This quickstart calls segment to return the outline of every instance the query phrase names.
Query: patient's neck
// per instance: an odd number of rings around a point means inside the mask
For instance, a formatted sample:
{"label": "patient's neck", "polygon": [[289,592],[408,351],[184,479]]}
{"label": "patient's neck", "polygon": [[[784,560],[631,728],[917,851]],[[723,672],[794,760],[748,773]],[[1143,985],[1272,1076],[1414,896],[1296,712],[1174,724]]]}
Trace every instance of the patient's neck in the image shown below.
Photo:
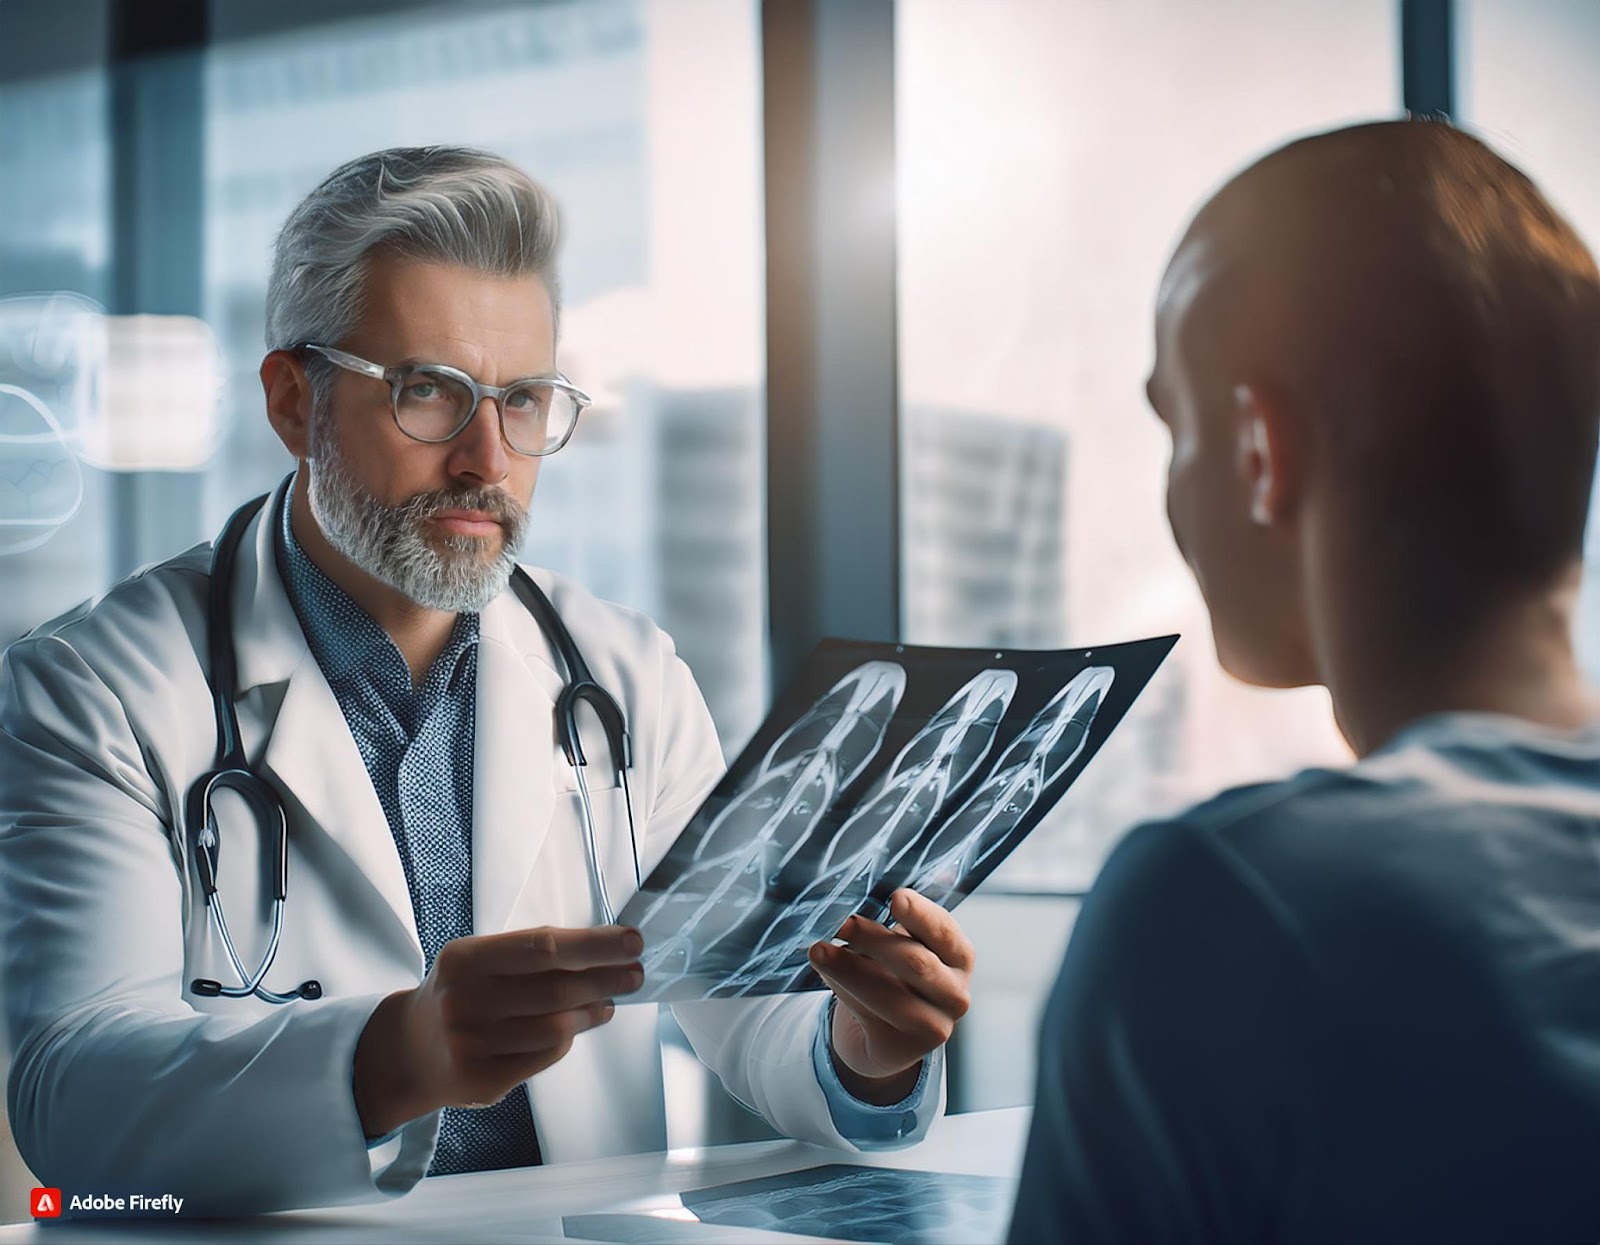
{"label": "patient's neck", "polygon": [[1407,724],[1435,713],[1476,712],[1499,714],[1558,729],[1576,729],[1600,715],[1600,701],[1580,670],[1573,650],[1571,625],[1576,595],[1576,576],[1556,589],[1506,604],[1468,630],[1441,618],[1430,625],[1413,617],[1385,620],[1377,609],[1346,621],[1340,643],[1325,645],[1324,670],[1339,727],[1358,757],[1379,748]]}

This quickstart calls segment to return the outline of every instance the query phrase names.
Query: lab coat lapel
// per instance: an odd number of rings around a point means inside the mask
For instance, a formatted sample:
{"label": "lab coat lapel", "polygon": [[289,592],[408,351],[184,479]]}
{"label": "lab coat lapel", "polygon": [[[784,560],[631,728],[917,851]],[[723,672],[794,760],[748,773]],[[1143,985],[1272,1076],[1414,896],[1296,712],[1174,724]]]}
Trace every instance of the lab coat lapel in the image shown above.
{"label": "lab coat lapel", "polygon": [[307,818],[342,849],[358,872],[381,897],[405,938],[415,947],[418,969],[424,963],[410,895],[398,848],[362,758],[336,700],[315,660],[308,654],[291,676],[264,759],[264,766],[302,806]]}
{"label": "lab coat lapel", "polygon": [[474,744],[473,814],[473,888],[475,933],[496,933],[507,929],[549,831],[555,802],[552,778],[554,747],[554,703],[563,681],[552,665],[538,625],[509,588],[485,609],[481,617]]}
{"label": "lab coat lapel", "polygon": [[[335,698],[310,650],[276,568],[272,520],[282,489],[280,485],[240,547],[232,599],[240,697],[240,722],[247,749],[256,755],[261,731],[269,732],[259,765],[289,794],[290,835],[322,832],[342,850],[366,884],[380,897],[403,937],[412,945],[419,973],[423,962],[410,896],[398,849],[364,763]],[[248,711],[273,699],[247,692],[286,684],[275,716],[266,721]]]}

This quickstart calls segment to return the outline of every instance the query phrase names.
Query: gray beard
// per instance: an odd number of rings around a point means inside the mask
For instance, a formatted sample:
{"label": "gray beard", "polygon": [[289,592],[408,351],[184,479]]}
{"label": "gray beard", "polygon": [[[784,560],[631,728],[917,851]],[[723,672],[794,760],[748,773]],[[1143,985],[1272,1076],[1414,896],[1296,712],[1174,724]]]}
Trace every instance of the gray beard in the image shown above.
{"label": "gray beard", "polygon": [[[350,562],[420,606],[448,612],[478,613],[507,587],[527,526],[527,510],[502,491],[489,489],[450,489],[421,494],[396,507],[382,503],[355,480],[333,437],[328,434],[326,413],[317,413],[312,419],[308,498],[311,513],[329,544]],[[431,544],[424,533],[430,517],[450,509],[479,510],[497,517],[506,533],[498,555],[485,561],[485,540],[453,534]]]}

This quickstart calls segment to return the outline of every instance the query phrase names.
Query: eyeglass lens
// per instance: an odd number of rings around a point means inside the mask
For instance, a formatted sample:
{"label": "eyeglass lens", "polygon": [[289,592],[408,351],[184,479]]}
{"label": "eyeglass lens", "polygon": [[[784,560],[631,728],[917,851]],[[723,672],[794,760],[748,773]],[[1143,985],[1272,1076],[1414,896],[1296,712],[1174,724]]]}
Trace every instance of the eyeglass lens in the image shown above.
{"label": "eyeglass lens", "polygon": [[[447,440],[459,432],[473,414],[474,402],[471,389],[454,376],[418,367],[403,379],[394,393],[395,416],[402,430],[418,440],[437,442]],[[536,456],[561,445],[572,430],[578,414],[577,404],[566,391],[548,383],[532,381],[514,386],[505,393],[501,403],[506,440],[515,451]]]}

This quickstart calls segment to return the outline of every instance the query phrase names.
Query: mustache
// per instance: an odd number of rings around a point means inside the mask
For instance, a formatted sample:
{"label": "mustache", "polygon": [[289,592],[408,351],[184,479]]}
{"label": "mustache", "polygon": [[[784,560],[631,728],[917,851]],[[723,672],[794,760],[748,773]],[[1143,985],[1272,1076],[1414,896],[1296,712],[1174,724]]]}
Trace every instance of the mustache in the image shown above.
{"label": "mustache", "polygon": [[408,519],[425,520],[443,511],[464,510],[486,513],[511,533],[520,533],[527,523],[527,509],[501,489],[447,488],[420,494],[410,499],[399,508]]}

